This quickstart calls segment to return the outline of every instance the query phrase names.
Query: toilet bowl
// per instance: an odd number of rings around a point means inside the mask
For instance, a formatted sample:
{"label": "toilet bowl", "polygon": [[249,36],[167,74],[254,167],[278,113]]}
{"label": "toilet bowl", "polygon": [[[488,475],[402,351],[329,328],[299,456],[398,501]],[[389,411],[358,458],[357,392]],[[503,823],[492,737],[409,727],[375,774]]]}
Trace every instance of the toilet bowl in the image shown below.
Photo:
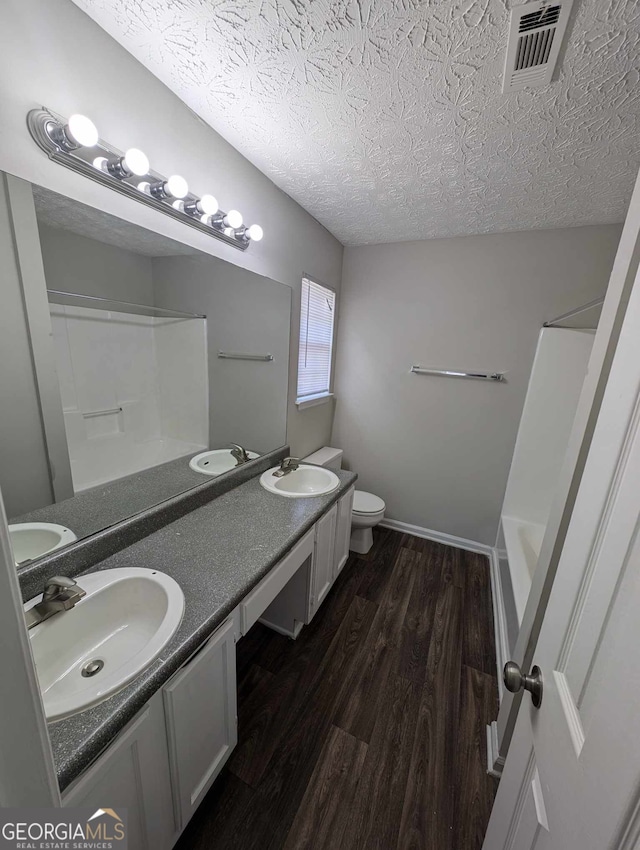
{"label": "toilet bowl", "polygon": [[[373,545],[373,528],[381,522],[384,517],[385,507],[384,501],[376,495],[363,491],[355,490],[351,525],[350,550],[359,554],[367,554]],[[304,458],[304,462],[335,469],[341,469],[343,453],[341,449],[330,447],[324,447]]]}
{"label": "toilet bowl", "polygon": [[349,549],[359,554],[367,554],[373,545],[373,528],[381,522],[384,517],[385,509],[385,502],[379,497],[365,491],[356,490],[354,494],[354,500],[352,512],[352,526]]}

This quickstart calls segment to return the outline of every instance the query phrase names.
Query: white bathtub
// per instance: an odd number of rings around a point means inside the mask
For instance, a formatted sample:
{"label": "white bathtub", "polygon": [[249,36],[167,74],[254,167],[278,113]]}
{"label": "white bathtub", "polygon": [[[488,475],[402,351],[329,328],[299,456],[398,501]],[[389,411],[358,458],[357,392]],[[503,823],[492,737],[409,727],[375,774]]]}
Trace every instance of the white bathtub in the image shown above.
{"label": "white bathtub", "polygon": [[518,623],[521,624],[531,586],[533,576],[537,563],[545,531],[545,526],[516,518],[502,516],[502,526],[507,554]]}

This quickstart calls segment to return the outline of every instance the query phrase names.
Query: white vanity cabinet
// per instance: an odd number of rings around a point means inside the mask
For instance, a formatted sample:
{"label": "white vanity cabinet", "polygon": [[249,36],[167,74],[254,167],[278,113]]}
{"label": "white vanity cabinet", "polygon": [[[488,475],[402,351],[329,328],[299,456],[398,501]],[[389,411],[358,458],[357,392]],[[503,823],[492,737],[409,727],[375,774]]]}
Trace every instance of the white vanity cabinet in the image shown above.
{"label": "white vanity cabinet", "polygon": [[62,795],[63,807],[112,808],[117,812],[126,808],[128,825],[127,832],[129,850],[169,850],[174,844],[176,832],[165,729],[165,718],[161,693],[156,693],[140,712],[119,734],[106,750]]}
{"label": "white vanity cabinet", "polygon": [[349,556],[349,547],[351,532],[352,515],[355,487],[351,487],[339,500],[337,504],[337,517],[335,538],[334,561],[334,578],[336,578],[343,568],[346,563]]}
{"label": "white vanity cabinet", "polygon": [[197,653],[169,682],[163,689],[170,765],[176,815],[180,829],[184,828],[221,770],[237,742],[236,667],[234,621],[232,616],[222,624]]}
{"label": "white vanity cabinet", "polygon": [[354,488],[352,486],[316,524],[315,551],[310,588],[307,622],[310,622],[324,600],[348,558]]}
{"label": "white vanity cabinet", "polygon": [[334,562],[335,540],[338,507],[336,503],[316,524],[315,553],[312,574],[311,591],[309,604],[311,619],[319,608],[331,587],[334,579]]}
{"label": "white vanity cabinet", "polygon": [[353,487],[340,498],[245,597],[227,619],[132,720],[98,758],[64,793],[63,806],[128,809],[129,850],[171,850],[237,744],[236,643],[259,619],[276,630],[295,638],[304,624],[311,621],[348,558]]}

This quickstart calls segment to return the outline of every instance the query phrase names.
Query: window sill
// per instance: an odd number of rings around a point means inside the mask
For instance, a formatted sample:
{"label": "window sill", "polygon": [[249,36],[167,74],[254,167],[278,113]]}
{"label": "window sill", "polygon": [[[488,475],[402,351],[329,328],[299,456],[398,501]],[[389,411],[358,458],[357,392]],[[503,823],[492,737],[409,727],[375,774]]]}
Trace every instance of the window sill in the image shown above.
{"label": "window sill", "polygon": [[296,401],[296,405],[300,411],[301,410],[311,407],[323,404],[334,398],[334,393],[328,392],[295,400]]}

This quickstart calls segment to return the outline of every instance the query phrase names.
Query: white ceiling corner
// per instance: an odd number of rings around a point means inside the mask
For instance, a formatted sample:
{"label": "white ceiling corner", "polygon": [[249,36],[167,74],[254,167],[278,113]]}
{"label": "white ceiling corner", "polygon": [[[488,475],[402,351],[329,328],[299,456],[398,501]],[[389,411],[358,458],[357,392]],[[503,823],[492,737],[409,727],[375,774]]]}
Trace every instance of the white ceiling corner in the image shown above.
{"label": "white ceiling corner", "polygon": [[576,0],[557,80],[545,89],[501,94],[510,5],[508,0],[153,0],[73,0],[208,123],[341,240],[350,245],[479,233],[622,222],[640,160],[640,9],[636,0]]}

